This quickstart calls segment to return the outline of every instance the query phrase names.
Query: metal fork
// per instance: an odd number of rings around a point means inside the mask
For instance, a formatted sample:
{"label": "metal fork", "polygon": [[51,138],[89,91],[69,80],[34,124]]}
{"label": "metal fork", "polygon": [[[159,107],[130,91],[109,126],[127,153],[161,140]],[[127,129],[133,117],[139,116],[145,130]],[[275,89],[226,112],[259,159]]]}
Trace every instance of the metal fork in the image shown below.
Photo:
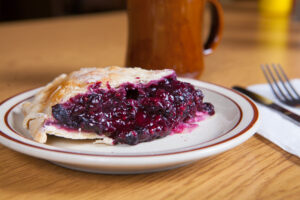
{"label": "metal fork", "polygon": [[268,64],[265,65],[261,65],[261,68],[264,74],[264,75],[268,82],[270,86],[272,91],[279,101],[287,105],[295,107],[300,107],[300,96],[295,89],[291,84],[287,76],[283,70],[280,64],[274,65],[273,63],[271,68]]}

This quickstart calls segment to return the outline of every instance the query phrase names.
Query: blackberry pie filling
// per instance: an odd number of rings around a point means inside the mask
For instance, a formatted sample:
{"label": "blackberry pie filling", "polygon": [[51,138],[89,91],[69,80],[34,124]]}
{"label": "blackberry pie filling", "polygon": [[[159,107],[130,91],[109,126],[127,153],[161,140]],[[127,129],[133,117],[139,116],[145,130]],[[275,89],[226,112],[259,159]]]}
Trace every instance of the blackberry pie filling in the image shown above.
{"label": "blackberry pie filling", "polygon": [[119,144],[125,144],[132,145],[157,139],[175,133],[189,132],[193,128],[197,126],[196,122],[205,119],[206,117],[214,114],[214,108],[212,104],[203,101],[204,96],[201,90],[188,83],[178,80],[174,71],[169,69],[157,70],[147,70],[136,67],[132,68],[128,67],[109,66],[100,68],[85,68],[66,74],[61,74],[38,91],[32,99],[22,104],[22,111],[24,115],[23,126],[29,133],[34,141],[41,143],[46,143],[49,135],[74,140],[84,140],[90,142],[110,145]]}
{"label": "blackberry pie filling", "polygon": [[[185,124],[191,124],[191,121],[197,121],[199,114],[212,115],[215,113],[213,105],[202,101],[204,96],[201,90],[188,83],[177,80],[175,72],[158,80],[151,81],[147,83],[124,83],[116,88],[110,87],[109,82],[104,83],[99,81],[88,86],[87,92],[79,94],[62,103],[57,103],[51,107],[53,119],[46,122],[46,123],[68,130],[73,130],[96,133],[99,135],[104,135],[113,139],[114,144],[125,144],[134,145],[143,142],[149,141],[167,136]],[[105,88],[101,87],[103,84],[107,84]]]}

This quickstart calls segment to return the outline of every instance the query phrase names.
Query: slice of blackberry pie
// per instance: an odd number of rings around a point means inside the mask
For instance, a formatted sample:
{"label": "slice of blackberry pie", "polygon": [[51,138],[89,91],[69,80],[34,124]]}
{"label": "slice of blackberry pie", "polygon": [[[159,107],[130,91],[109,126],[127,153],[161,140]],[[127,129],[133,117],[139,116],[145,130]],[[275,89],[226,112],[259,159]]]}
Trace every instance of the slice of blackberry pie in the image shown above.
{"label": "slice of blackberry pie", "polygon": [[209,116],[214,114],[214,108],[212,104],[203,102],[204,95],[201,90],[196,88],[189,83],[183,82],[178,80],[174,71],[169,69],[161,70],[146,70],[139,68],[123,68],[114,66],[103,68],[84,68],[68,75],[64,74],[60,75],[38,92],[32,102],[25,102],[22,107],[25,118],[24,119],[23,126],[28,129],[34,140],[41,143],[46,143],[48,134],[71,139],[90,139],[95,140],[95,143],[135,145],[142,142],[146,142],[161,138],[176,132],[181,132],[190,127],[197,121],[202,120],[204,115]]}

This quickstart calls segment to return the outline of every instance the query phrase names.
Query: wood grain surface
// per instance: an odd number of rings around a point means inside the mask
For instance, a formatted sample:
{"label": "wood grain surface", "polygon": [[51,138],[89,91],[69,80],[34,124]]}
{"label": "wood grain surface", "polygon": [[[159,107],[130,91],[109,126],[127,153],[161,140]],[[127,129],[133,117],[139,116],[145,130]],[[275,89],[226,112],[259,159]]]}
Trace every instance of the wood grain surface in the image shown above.
{"label": "wood grain surface", "polygon": [[[259,135],[256,135],[240,146],[221,154],[207,158],[181,168],[156,173],[135,175],[110,175],[92,174],[75,171],[56,166],[47,161],[34,158],[18,153],[0,145],[0,199],[71,199],[75,200],[84,199],[181,199],[271,199],[300,199],[300,159],[284,151]],[[116,65],[123,65],[125,60],[127,32],[126,12],[115,12],[111,13],[18,22],[0,23],[0,101],[5,99],[19,92],[44,85],[60,73],[73,71],[81,67]],[[265,82],[259,67],[260,64],[273,62],[282,64],[290,78],[300,77],[300,23],[282,19],[277,20],[260,17],[253,3],[244,2],[237,4],[232,4],[225,7],[225,22],[224,37],[219,47],[214,54],[205,57],[205,69],[201,80],[215,83],[228,87],[238,84],[244,86]]]}

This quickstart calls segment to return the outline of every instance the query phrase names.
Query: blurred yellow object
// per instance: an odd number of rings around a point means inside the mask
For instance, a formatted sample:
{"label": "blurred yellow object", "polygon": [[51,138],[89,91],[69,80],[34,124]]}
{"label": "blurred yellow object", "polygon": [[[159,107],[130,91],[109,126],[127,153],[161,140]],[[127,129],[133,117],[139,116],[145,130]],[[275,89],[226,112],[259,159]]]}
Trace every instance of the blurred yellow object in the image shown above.
{"label": "blurred yellow object", "polygon": [[293,0],[260,0],[259,3],[259,9],[262,15],[267,16],[275,16],[273,17],[280,16],[286,16],[290,14],[293,2]]}

